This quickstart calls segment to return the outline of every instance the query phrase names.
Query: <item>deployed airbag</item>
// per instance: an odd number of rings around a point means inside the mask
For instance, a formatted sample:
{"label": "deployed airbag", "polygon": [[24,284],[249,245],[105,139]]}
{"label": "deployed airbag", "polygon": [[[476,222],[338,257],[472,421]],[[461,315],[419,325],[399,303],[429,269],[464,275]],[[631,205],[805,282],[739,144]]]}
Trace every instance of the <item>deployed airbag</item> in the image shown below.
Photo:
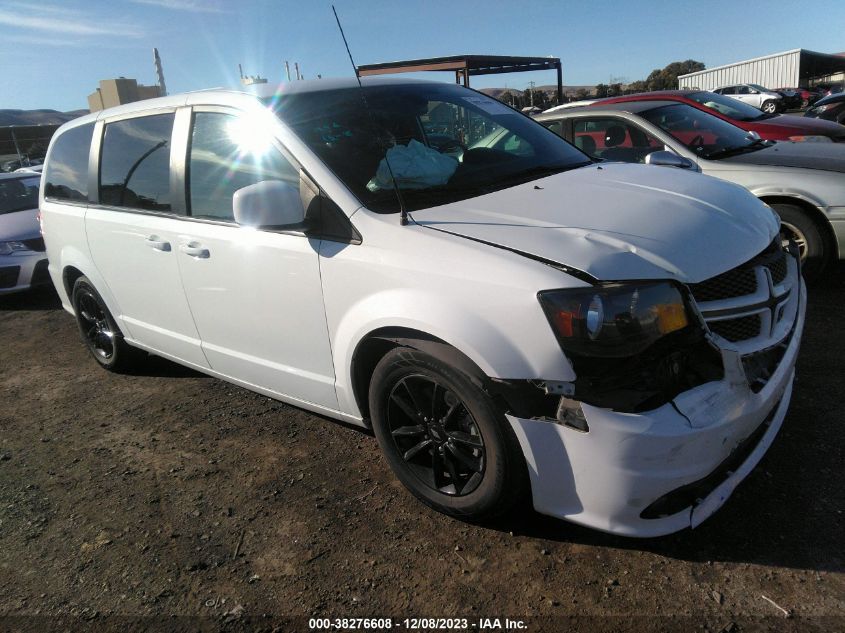
{"label": "deployed airbag", "polygon": [[391,189],[394,185],[391,179],[391,169],[398,188],[411,189],[422,189],[446,184],[458,167],[458,162],[455,158],[445,155],[413,139],[406,146],[398,145],[390,148],[379,164],[375,177],[368,182],[367,189],[373,192],[385,189]]}

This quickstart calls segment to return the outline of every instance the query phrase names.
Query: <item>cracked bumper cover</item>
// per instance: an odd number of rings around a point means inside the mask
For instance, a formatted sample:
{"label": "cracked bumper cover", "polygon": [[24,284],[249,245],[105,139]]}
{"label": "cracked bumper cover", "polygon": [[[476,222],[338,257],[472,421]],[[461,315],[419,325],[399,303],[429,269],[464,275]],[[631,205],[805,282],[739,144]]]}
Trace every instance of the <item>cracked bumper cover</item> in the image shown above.
{"label": "cracked bumper cover", "polygon": [[[802,282],[794,331],[779,365],[764,387],[756,394],[729,369],[723,381],[702,385],[679,396],[674,401],[649,412],[636,414],[621,413],[582,404],[590,432],[585,433],[551,422],[507,416],[521,444],[529,469],[534,507],[538,512],[616,534],[637,537],[655,537],[696,526],[719,509],[767,451],[780,428],[788,408],[806,309],[806,291]],[[643,511],[662,496],[712,475],[764,422],[769,426],[741,463],[726,474],[726,478],[697,503],[671,515],[652,519],[640,518]]]}

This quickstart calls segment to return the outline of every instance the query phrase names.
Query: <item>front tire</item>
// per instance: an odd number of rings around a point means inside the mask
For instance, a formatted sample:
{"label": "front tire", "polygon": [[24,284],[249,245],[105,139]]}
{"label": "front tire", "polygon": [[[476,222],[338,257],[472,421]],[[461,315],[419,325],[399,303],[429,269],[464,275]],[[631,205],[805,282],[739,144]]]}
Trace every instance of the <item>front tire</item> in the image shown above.
{"label": "front tire", "polygon": [[781,218],[782,233],[786,239],[795,241],[799,249],[801,259],[803,276],[808,282],[818,279],[823,272],[831,256],[831,250],[825,239],[821,228],[804,210],[795,205],[784,203],[775,203],[771,205]]}
{"label": "front tire", "polygon": [[137,363],[140,352],[126,343],[115,321],[98,292],[87,277],[81,276],[75,281],[72,292],[72,302],[80,334],[87,348],[96,361],[105,369],[115,372],[124,372],[133,368]]}
{"label": "front tire", "polygon": [[777,109],[777,103],[773,100],[767,100],[762,104],[761,109],[764,113],[771,114],[776,113]]}
{"label": "front tire", "polygon": [[519,444],[507,420],[489,396],[465,374],[429,355],[407,347],[394,348],[382,358],[373,372],[369,396],[370,411],[375,434],[388,463],[402,484],[425,504],[448,515],[474,520],[485,520],[506,513],[522,498],[527,498],[527,470]]}

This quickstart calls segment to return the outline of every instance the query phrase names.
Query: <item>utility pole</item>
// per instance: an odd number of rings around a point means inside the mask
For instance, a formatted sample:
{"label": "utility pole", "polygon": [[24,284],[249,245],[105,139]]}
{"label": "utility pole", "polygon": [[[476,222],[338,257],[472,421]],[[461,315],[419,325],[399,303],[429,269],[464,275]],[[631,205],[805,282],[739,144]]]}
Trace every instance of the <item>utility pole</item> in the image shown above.
{"label": "utility pole", "polygon": [[288,83],[289,82],[291,81],[291,77],[290,70],[289,62],[286,60],[284,64],[285,64],[285,70]]}
{"label": "utility pole", "polygon": [[530,80],[529,85],[530,99],[530,103],[531,107],[534,107],[534,92],[535,82]]}

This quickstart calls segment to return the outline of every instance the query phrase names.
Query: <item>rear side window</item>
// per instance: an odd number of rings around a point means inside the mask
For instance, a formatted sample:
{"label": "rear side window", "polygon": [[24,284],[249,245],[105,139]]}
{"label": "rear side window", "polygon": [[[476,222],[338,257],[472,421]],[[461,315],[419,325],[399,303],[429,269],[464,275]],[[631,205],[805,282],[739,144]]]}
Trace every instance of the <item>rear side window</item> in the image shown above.
{"label": "rear side window", "polygon": [[128,119],[106,124],[101,154],[99,199],[101,204],[122,207],[163,212],[171,212],[170,171],[170,150],[174,113],[169,113]]}
{"label": "rear side window", "polygon": [[88,163],[94,123],[90,123],[73,128],[63,133],[56,138],[48,159],[44,174],[45,196],[49,198],[80,202],[88,202]]}
{"label": "rear side window", "polygon": [[233,221],[233,195],[238,189],[266,180],[282,180],[299,188],[299,171],[272,144],[270,134],[251,124],[249,119],[221,113],[199,112],[194,115],[191,139],[188,178],[190,210],[191,216]]}

